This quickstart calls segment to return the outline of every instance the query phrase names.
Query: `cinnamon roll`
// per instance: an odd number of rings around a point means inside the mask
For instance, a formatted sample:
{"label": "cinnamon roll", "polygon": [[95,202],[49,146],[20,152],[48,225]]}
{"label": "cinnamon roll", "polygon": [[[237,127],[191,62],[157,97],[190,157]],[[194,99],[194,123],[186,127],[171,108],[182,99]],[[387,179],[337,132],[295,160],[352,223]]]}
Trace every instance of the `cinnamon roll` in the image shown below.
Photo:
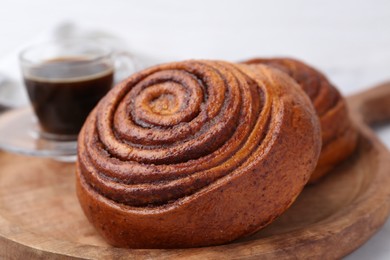
{"label": "cinnamon roll", "polygon": [[297,84],[290,77],[275,69],[261,65],[253,67],[233,64],[221,61],[201,61],[192,60],[155,66],[135,74],[112,89],[101,101],[86,120],[78,139],[77,192],[80,203],[85,214],[101,235],[111,244],[118,247],[141,248],[176,248],[205,246],[222,244],[253,233],[267,225],[286,210],[300,193],[315,167],[321,149],[320,126],[310,101]]}
{"label": "cinnamon roll", "polygon": [[357,144],[357,132],[352,123],[349,116],[346,102],[340,93],[327,79],[323,74],[313,68],[302,62],[297,60],[286,58],[273,58],[269,59],[257,58],[243,62],[246,64],[264,64],[278,69],[286,73],[296,81],[310,98],[320,119],[322,134],[322,149],[318,164],[310,179],[310,183],[316,182],[333,168],[352,154]]}

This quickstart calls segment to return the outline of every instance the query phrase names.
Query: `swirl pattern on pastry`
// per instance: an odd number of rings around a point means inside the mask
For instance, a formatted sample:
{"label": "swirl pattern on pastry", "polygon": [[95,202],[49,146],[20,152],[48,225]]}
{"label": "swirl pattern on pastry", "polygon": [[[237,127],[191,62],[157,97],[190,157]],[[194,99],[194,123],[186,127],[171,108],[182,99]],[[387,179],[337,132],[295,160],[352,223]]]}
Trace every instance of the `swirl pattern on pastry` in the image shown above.
{"label": "swirl pattern on pastry", "polygon": [[335,166],[342,162],[352,154],[357,144],[357,132],[352,123],[349,116],[347,106],[345,100],[340,93],[328,80],[323,74],[311,67],[298,60],[287,58],[272,58],[268,59],[262,58],[257,58],[243,62],[246,64],[264,64],[278,69],[286,73],[294,79],[302,88],[311,100],[320,119],[322,134],[322,151],[316,168],[310,179],[309,183],[314,183],[331,170]]}
{"label": "swirl pattern on pastry", "polygon": [[[113,245],[138,248],[184,247],[220,244],[254,232],[269,223],[284,211],[295,199],[307,181],[318,157],[320,148],[319,126],[310,102],[293,80],[274,69],[259,65],[254,71],[247,65],[236,65],[220,61],[185,61],[157,66],[137,73],[116,87],[101,101],[88,118],[79,136],[77,172],[78,176],[78,196],[85,213],[101,234]],[[296,155],[294,148],[299,144],[302,148],[302,154]]]}

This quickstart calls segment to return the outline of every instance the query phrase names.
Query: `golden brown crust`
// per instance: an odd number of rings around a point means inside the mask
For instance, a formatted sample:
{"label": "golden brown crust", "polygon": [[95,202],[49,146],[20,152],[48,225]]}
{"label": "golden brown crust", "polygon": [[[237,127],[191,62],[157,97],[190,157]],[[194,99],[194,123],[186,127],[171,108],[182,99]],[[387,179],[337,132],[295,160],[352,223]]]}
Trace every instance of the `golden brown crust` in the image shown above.
{"label": "golden brown crust", "polygon": [[[320,150],[320,132],[319,123],[310,101],[295,82],[283,73],[271,68],[260,65],[254,69],[246,65],[236,65],[220,61],[185,61],[157,66],[137,73],[113,89],[99,104],[88,118],[79,136],[77,172],[77,191],[80,203],[87,217],[107,241],[115,246],[137,248],[161,248],[205,246],[222,244],[254,232],[268,224],[288,208],[302,190],[315,166]],[[300,153],[296,153],[296,147],[300,147]]]}
{"label": "golden brown crust", "polygon": [[311,67],[298,60],[287,58],[273,58],[269,59],[257,58],[243,62],[246,64],[256,65],[257,64],[264,64],[278,69],[286,73],[294,79],[302,88],[311,100],[320,119],[322,134],[322,151],[316,169],[312,175],[309,182],[314,183],[327,173],[335,166],[350,156],[355,149],[357,142],[357,132],[350,120],[345,100],[338,91],[327,79],[323,74]]}

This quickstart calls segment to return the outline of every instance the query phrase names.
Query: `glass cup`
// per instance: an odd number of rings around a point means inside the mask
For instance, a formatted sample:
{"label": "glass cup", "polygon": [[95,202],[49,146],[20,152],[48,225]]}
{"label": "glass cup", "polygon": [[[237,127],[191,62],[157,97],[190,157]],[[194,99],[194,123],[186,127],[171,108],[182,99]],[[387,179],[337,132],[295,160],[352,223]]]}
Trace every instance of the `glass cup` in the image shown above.
{"label": "glass cup", "polygon": [[114,74],[114,62],[112,52],[109,48],[99,43],[80,39],[74,39],[57,42],[50,42],[32,46],[21,52],[19,58],[26,89],[35,114],[38,119],[39,125],[41,130],[39,135],[43,138],[53,140],[76,140],[79,132],[87,116],[99,101],[111,88],[113,84]]}

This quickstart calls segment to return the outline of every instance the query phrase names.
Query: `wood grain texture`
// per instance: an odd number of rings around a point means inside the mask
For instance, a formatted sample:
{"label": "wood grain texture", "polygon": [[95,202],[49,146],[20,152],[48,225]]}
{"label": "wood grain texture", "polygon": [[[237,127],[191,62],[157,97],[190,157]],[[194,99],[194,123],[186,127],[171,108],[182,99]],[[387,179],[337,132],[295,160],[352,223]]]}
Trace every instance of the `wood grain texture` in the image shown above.
{"label": "wood grain texture", "polygon": [[[295,259],[308,259],[312,258],[331,259],[342,257],[357,248],[379,229],[389,215],[390,207],[390,154],[364,122],[373,123],[388,121],[390,117],[390,112],[386,104],[390,103],[390,84],[384,84],[365,93],[351,97],[348,101],[354,116],[354,120],[360,131],[360,138],[357,151],[350,159],[338,167],[320,183],[306,187],[292,207],[275,222],[268,227],[249,237],[223,246],[174,250],[134,250],[114,248],[107,245],[88,222],[82,213],[74,191],[74,165],[56,162],[46,159],[40,159],[4,153],[0,153],[0,247],[0,258],[11,259],[71,259],[75,258],[88,259],[147,258],[206,259],[234,258]],[[377,116],[380,110],[382,116]]]}

